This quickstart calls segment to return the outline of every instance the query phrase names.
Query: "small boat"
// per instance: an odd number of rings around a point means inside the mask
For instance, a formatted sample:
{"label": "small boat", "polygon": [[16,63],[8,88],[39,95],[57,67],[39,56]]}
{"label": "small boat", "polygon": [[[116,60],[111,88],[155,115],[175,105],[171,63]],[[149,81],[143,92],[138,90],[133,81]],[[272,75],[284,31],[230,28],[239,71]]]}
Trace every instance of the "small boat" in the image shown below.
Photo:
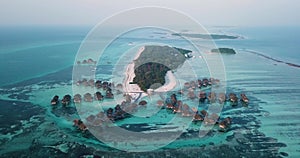
{"label": "small boat", "polygon": [[147,105],[147,101],[143,100],[141,101],[140,101],[138,105],[142,106],[146,106]]}
{"label": "small boat", "polygon": [[241,96],[241,97],[240,101],[246,104],[250,103],[249,102],[249,101],[248,97],[244,94],[239,95]]}

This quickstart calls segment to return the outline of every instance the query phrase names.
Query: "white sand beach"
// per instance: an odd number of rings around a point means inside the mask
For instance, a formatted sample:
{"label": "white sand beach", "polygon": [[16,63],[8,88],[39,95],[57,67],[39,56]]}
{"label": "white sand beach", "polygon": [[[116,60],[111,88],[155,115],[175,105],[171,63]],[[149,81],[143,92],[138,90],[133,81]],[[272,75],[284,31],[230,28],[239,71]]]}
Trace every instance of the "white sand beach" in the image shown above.
{"label": "white sand beach", "polygon": [[138,59],[141,53],[144,51],[145,47],[141,47],[138,51],[133,60],[133,61],[129,63],[126,69],[125,73],[125,77],[123,85],[123,91],[127,94],[131,95],[132,99],[136,100],[139,96],[141,92],[142,94],[142,96],[147,96],[147,94],[141,90],[139,86],[136,84],[130,84],[130,82],[132,82],[135,76],[134,70],[135,64],[134,65],[134,60]]}
{"label": "white sand beach", "polygon": [[171,71],[168,71],[166,75],[166,77],[169,81],[167,82],[162,86],[154,90],[154,92],[167,92],[171,90],[176,87],[176,83],[177,85],[176,79],[174,75]]}
{"label": "white sand beach", "polygon": [[[130,82],[132,82],[135,76],[134,70],[135,64],[134,65],[134,60],[138,59],[142,52],[143,52],[145,48],[144,46],[139,49],[132,62],[129,63],[126,69],[124,82],[123,85],[124,85],[123,88],[124,93],[131,95],[132,99],[134,100],[144,97],[148,95],[147,93],[143,92],[137,84],[130,84]],[[170,71],[168,71],[166,75],[166,77],[168,80],[168,82],[164,85],[154,90],[154,92],[166,92],[172,90],[176,85],[176,79],[172,72]]]}

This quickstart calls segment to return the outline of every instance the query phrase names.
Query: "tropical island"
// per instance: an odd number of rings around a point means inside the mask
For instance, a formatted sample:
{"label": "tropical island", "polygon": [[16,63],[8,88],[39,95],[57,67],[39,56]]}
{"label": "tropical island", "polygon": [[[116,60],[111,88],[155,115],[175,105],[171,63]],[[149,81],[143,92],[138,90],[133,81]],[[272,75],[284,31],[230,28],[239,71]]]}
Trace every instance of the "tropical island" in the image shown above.
{"label": "tropical island", "polygon": [[[166,82],[166,75],[170,80],[173,74],[168,72],[176,70],[179,67],[185,62],[185,60],[192,57],[191,52],[193,51],[180,48],[166,46],[148,45],[150,46],[145,46],[140,49],[132,63],[128,65],[126,72],[126,77],[124,85],[125,91],[134,92],[138,91],[139,92],[147,92],[148,89],[156,89],[162,87]],[[169,89],[174,88],[174,83],[164,88]],[[177,81],[170,81],[175,82]]]}
{"label": "tropical island", "polygon": [[216,40],[221,39],[237,39],[241,37],[237,36],[230,35],[216,34],[206,34],[190,33],[174,33],[171,35],[176,36],[181,36],[193,38],[208,39],[218,39]]}
{"label": "tropical island", "polygon": [[229,54],[236,54],[236,51],[234,49],[230,48],[219,48],[217,49],[213,49],[210,51],[214,53]]}

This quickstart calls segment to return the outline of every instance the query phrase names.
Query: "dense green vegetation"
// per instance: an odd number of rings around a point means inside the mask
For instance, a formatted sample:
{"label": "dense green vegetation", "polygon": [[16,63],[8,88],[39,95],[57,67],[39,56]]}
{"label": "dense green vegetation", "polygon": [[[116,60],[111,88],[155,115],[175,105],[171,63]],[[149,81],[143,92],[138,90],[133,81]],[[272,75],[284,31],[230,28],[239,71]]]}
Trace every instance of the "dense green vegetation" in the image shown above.
{"label": "dense green vegetation", "polygon": [[192,52],[187,50],[165,46],[159,46],[151,45],[149,46],[145,46],[145,48],[144,50],[141,54],[138,59],[134,61],[135,63],[135,69],[141,65],[152,62],[153,63],[159,63],[166,66],[167,67],[172,70],[174,70],[184,63],[184,62],[186,59],[185,55],[184,57],[184,52]]}
{"label": "dense green vegetation", "polygon": [[[152,45],[154,46],[145,46],[144,50],[141,54],[138,59],[134,61],[135,65],[135,75],[136,75],[133,81],[133,83],[134,83],[138,84],[140,88],[144,91],[146,91],[150,88],[155,89],[159,87],[164,84],[165,84],[165,78],[167,71],[172,70],[174,70],[181,66],[185,61],[187,57],[184,55],[192,52],[192,51],[174,47],[164,46],[156,46]],[[156,86],[152,85],[157,82]]]}
{"label": "dense green vegetation", "polygon": [[227,35],[213,34],[200,34],[184,33],[175,33],[171,35],[178,36],[182,36],[194,38],[209,39],[235,39],[239,38],[236,36]]}
{"label": "dense green vegetation", "polygon": [[228,54],[236,54],[235,50],[231,48],[220,48],[216,49],[212,49],[211,52],[217,53]]}
{"label": "dense green vegetation", "polygon": [[135,73],[136,75],[133,81],[136,85],[137,83],[141,89],[146,92],[149,88],[155,89],[160,87],[161,85],[165,84],[165,76],[167,72],[167,71],[171,70],[169,68],[161,64],[157,63],[150,62],[142,65],[140,65],[136,70],[135,68]]}

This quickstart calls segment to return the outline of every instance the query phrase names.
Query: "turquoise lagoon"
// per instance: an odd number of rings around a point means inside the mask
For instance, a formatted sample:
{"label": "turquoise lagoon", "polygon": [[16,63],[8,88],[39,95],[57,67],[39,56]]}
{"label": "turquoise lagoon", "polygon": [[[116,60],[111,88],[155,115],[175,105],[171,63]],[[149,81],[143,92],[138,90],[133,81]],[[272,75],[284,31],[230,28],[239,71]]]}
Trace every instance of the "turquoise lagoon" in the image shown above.
{"label": "turquoise lagoon", "polygon": [[[246,107],[240,105],[235,107],[225,104],[221,114],[222,118],[229,116],[233,118],[233,125],[227,133],[219,132],[215,127],[204,137],[199,138],[199,129],[202,123],[191,123],[189,118],[178,117],[166,110],[157,108],[155,104],[149,104],[146,109],[141,108],[131,117],[116,122],[115,124],[127,130],[148,133],[156,133],[160,127],[164,127],[166,132],[179,130],[184,132],[176,140],[159,149],[146,152],[126,152],[115,149],[103,142],[98,140],[88,132],[83,133],[75,128],[72,121],[79,118],[74,104],[66,108],[60,107],[53,109],[50,104],[50,100],[54,95],[58,95],[62,98],[65,94],[72,94],[72,68],[78,48],[90,28],[86,27],[61,28],[56,27],[49,27],[45,28],[2,28],[0,32],[0,71],[1,75],[0,84],[1,125],[0,132],[0,157],[18,157],[22,156],[37,157],[64,157],[98,156],[111,157],[182,157],[258,157],[298,157],[300,153],[300,110],[300,69],[262,57],[252,53],[253,51],[276,59],[300,65],[299,44],[300,29],[295,27],[274,27],[270,28],[258,27],[247,27],[243,28],[233,27],[209,27],[210,32],[222,34],[237,35],[243,37],[235,40],[215,40],[216,46],[233,48],[237,51],[237,55],[222,55],[226,71],[226,89],[228,93],[246,93],[250,100],[250,104]],[[188,42],[172,35],[164,30],[160,30],[148,28],[134,32],[119,38],[107,49],[107,53],[101,57],[100,65],[97,65],[96,79],[111,81],[113,74],[120,77],[114,82],[121,82],[122,72],[122,67],[116,67],[120,57],[124,59],[122,64],[126,65],[126,61],[130,61],[132,57],[130,53],[123,55],[128,50],[134,51],[145,42],[160,43],[185,48],[193,49]],[[79,113],[83,120],[90,114],[96,114],[100,105],[105,108],[113,107],[117,104],[106,100],[101,103],[84,103],[80,106],[91,106],[90,110]],[[197,66],[196,74],[200,77],[209,77],[209,73],[204,61]],[[183,95],[181,99],[190,105],[205,110],[209,104],[199,105],[198,100],[188,100]],[[189,77],[182,77],[181,73],[189,68],[184,66],[174,74],[180,77],[179,82],[187,81]],[[133,145],[120,141],[117,145],[132,148]],[[155,101],[159,98],[145,98],[148,102]],[[194,38],[193,43],[201,44],[200,40]],[[177,124],[168,123],[176,117]],[[164,95],[169,96],[172,92]],[[148,142],[138,142],[144,144]]]}

